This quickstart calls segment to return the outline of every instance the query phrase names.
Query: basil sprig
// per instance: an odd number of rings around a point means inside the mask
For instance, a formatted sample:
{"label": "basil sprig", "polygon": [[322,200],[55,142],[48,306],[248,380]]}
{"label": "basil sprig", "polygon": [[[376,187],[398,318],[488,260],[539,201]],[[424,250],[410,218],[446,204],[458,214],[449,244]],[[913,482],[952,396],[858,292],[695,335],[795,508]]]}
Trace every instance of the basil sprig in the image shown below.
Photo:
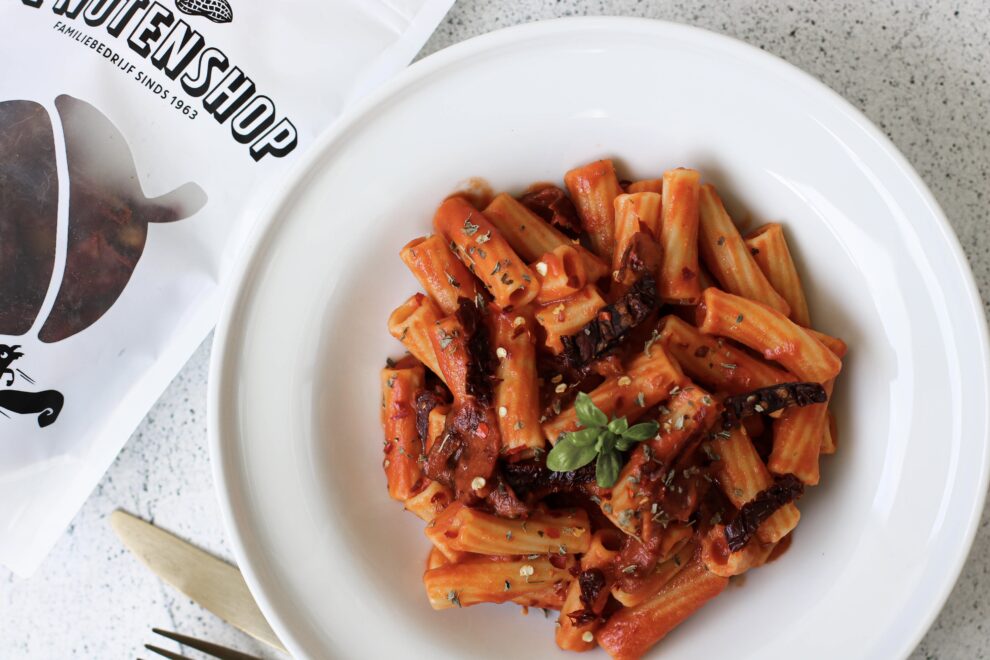
{"label": "basil sprig", "polygon": [[624,416],[609,421],[608,416],[596,406],[586,393],[578,393],[575,405],[578,421],[583,428],[577,431],[564,433],[547,456],[546,467],[555,472],[566,472],[578,469],[596,460],[596,480],[599,486],[608,488],[614,485],[622,466],[622,457],[620,453],[629,450],[635,443],[655,437],[660,427],[655,420],[630,426]]}

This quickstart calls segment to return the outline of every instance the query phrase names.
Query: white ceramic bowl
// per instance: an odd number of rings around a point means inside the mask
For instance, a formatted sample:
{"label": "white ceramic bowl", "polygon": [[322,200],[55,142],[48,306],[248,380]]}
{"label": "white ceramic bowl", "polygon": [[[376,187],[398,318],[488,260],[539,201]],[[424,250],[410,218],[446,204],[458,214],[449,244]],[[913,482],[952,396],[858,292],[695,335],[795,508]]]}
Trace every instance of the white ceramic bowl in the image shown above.
{"label": "white ceramic bowl", "polygon": [[419,62],[371,97],[319,141],[277,201],[244,257],[215,342],[210,396],[212,449],[216,480],[235,554],[264,612],[288,647],[300,658],[522,658],[560,655],[553,643],[553,623],[537,612],[524,619],[515,607],[483,606],[435,614],[428,606],[420,580],[427,548],[421,522],[386,497],[378,419],[378,368],[398,347],[384,327],[388,313],[417,287],[396,255],[407,239],[427,233],[435,205],[465,177],[483,176],[497,189],[516,191],[533,180],[559,180],[568,167],[613,155],[627,177],[657,176],[665,168],[689,164],[718,186],[735,217],[784,221],[805,280],[816,325],[847,340],[851,348],[837,391],[840,451],[824,459],[822,485],[805,495],[793,546],[780,560],[747,576],[744,588],[731,588],[661,643],[665,658],[894,658],[908,654],[942,606],[968,552],[987,486],[987,335],[982,310],[967,264],[939,207],[904,158],[861,114],[824,86],[778,59],[729,38],[678,25],[631,19],[579,19],[527,25],[475,38]]}

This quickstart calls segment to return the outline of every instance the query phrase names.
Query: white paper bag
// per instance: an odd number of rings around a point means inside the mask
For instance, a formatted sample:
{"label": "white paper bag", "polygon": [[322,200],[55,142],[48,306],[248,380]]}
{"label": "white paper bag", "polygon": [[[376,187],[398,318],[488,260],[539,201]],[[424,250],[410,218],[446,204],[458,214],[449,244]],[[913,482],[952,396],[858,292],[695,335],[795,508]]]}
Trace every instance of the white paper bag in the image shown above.
{"label": "white paper bag", "polygon": [[0,379],[0,562],[22,576],[34,571],[154,401],[215,323],[228,270],[256,213],[292,163],[350,102],[410,62],[449,7],[452,0],[9,0],[0,7]]}

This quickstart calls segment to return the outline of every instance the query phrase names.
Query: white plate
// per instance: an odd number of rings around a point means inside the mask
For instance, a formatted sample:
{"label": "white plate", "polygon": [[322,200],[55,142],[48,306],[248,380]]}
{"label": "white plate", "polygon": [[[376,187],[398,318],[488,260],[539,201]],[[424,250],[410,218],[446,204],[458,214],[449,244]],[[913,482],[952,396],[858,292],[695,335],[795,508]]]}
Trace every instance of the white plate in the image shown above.
{"label": "white plate", "polygon": [[209,425],[216,480],[236,554],[254,595],[288,647],[299,657],[522,658],[560,655],[553,643],[553,622],[537,611],[524,619],[514,606],[486,606],[436,613],[429,609],[420,580],[427,548],[421,522],[386,497],[378,419],[378,368],[399,346],[386,334],[386,315],[417,287],[396,254],[407,239],[427,233],[436,203],[468,176],[486,177],[497,190],[517,191],[533,180],[558,180],[569,167],[605,156],[616,156],[626,177],[649,177],[677,164],[696,167],[723,192],[735,217],[784,221],[806,281],[815,325],[846,340],[852,347],[837,389],[840,452],[823,460],[823,485],[806,494],[793,546],[780,560],[747,576],[744,588],[731,588],[660,644],[667,658],[889,658],[907,655],[935,616],[954,583],[969,548],[987,486],[987,339],[983,313],[965,259],[939,207],[904,158],[862,115],[824,86],[778,59],[729,38],[678,25],[631,19],[579,19],[525,25],[468,41],[419,62],[369,99],[319,142],[272,209],[240,267],[240,274],[215,339]]}

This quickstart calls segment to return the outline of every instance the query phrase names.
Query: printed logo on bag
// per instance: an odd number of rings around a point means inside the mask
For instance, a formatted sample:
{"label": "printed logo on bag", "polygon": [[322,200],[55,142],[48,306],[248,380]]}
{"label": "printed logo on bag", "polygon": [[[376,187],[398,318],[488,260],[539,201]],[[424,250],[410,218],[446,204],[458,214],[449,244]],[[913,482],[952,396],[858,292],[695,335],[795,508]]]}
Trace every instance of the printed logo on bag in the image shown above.
{"label": "printed logo on bag", "polygon": [[55,423],[62,408],[64,400],[62,394],[56,390],[26,391],[6,389],[14,385],[17,374],[27,383],[33,385],[35,381],[19,368],[12,369],[11,365],[24,355],[18,351],[19,345],[10,346],[0,343],[0,380],[4,389],[0,389],[0,415],[10,418],[8,411],[19,414],[38,414],[38,426],[45,427]]}
{"label": "printed logo on bag", "polygon": [[216,23],[227,23],[231,22],[233,17],[231,8],[229,4],[226,0],[175,0],[176,7],[183,13],[194,16],[202,16]]}
{"label": "printed logo on bag", "polygon": [[[167,223],[186,218],[202,208],[208,197],[196,183],[187,183],[157,198],[145,198],[129,146],[112,122],[92,105],[65,94],[55,99],[64,138],[69,188],[68,239],[60,285],[37,337],[46,344],[61,341],[91,326],[111,308],[126,286],[144,250],[149,223]],[[44,107],[30,100],[0,101],[0,180],[15,184],[3,186],[9,191],[0,200],[0,299],[9,302],[0,309],[0,335],[20,336],[30,331],[43,308],[55,269],[58,215],[59,182],[52,125]]]}
{"label": "printed logo on bag", "polygon": [[[228,124],[233,141],[248,146],[248,154],[256,162],[268,156],[280,158],[292,152],[298,146],[298,130],[288,117],[279,118],[275,102],[267,95],[258,93],[254,80],[238,66],[220,48],[208,46],[204,36],[172,10],[157,1],[137,0],[55,0],[51,6],[52,12],[61,18],[54,23],[53,29],[89,49],[136,82],[160,97],[162,101],[191,121],[201,114],[189,98],[202,99],[200,106],[220,124]],[[205,18],[217,24],[231,23],[233,12],[227,0],[175,0],[176,9],[185,15]],[[148,60],[164,77],[139,69],[140,60]],[[113,40],[109,41],[94,34],[89,28],[103,28]],[[26,5],[40,9],[44,0],[21,0]],[[136,63],[124,49],[123,45],[141,58]],[[179,83],[174,89],[168,85],[173,81]]]}

